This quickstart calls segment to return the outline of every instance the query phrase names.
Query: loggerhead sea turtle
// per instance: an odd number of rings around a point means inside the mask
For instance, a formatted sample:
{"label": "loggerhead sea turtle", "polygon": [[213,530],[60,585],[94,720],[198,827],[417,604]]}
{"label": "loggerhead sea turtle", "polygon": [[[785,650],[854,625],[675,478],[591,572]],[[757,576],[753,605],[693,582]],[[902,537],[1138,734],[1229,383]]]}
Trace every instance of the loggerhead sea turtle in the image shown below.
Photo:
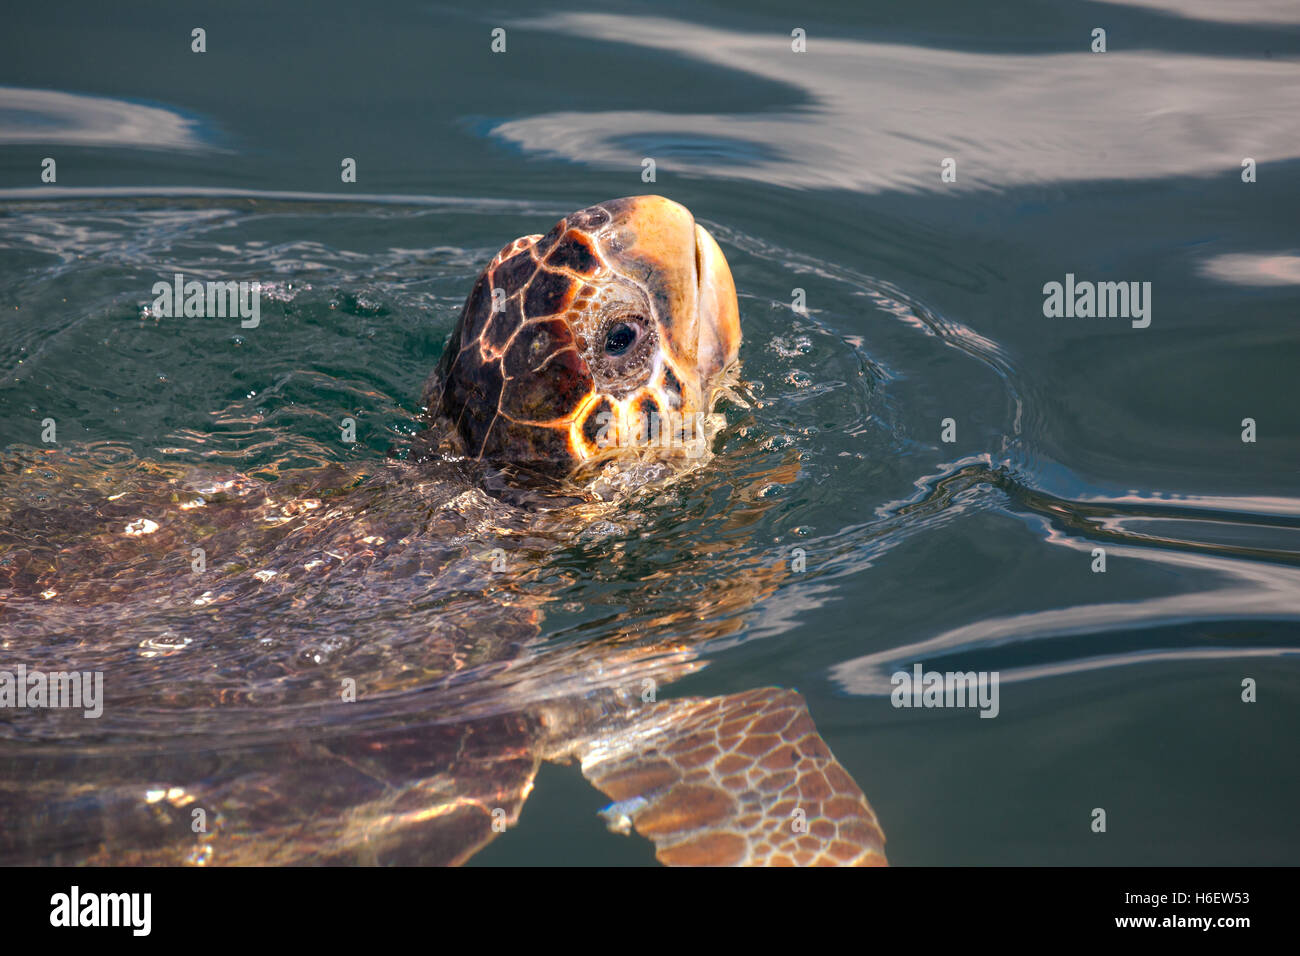
{"label": "loggerhead sea turtle", "polygon": [[[706,542],[680,561],[681,598],[674,610],[592,641],[545,647],[538,627],[556,572],[544,558],[587,543],[591,529],[618,521],[637,485],[664,483],[701,459],[740,347],[738,304],[729,266],[715,241],[684,207],[659,196],[640,196],[594,205],[502,248],[478,278],[425,395],[429,426],[411,458],[368,470],[336,466],[263,478],[195,473],[144,461],[107,466],[76,450],[27,452],[0,467],[0,657],[26,660],[28,669],[103,671],[103,716],[94,722],[63,710],[18,711],[0,739],[0,863],[460,863],[516,821],[542,761],[578,762],[584,775],[613,801],[604,813],[610,829],[640,832],[667,864],[884,864],[884,836],[864,796],[821,739],[798,692],[765,687],[714,698],[656,699],[655,687],[700,667],[693,645],[739,628],[737,613],[774,590],[782,571],[751,561],[720,579],[708,572],[726,561],[725,538]],[[190,557],[198,547],[212,564],[198,574]]]}

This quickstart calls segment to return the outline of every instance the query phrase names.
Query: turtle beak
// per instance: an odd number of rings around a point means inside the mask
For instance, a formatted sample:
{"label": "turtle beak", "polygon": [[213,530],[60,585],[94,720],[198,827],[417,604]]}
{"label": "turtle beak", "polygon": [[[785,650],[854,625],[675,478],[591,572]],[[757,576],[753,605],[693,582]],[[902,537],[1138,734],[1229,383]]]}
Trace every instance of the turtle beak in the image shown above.
{"label": "turtle beak", "polygon": [[726,259],[712,236],[683,205],[657,195],[631,197],[604,204],[614,215],[604,251],[606,258],[641,284],[649,295],[664,334],[664,349],[684,378],[695,381],[703,394],[721,371],[736,359],[741,339],[735,285]]}
{"label": "turtle beak", "polygon": [[741,337],[736,290],[729,266],[722,252],[709,232],[697,223],[695,227],[695,258],[696,266],[698,331],[696,356],[701,382],[711,381],[737,358]]}
{"label": "turtle beak", "polygon": [[[647,446],[634,422],[659,416],[658,438],[651,437],[648,443],[665,449],[685,447],[687,457],[695,457],[700,442],[700,417],[710,415],[720,375],[737,359],[741,339],[736,292],[730,268],[716,241],[683,205],[653,194],[610,201],[597,207],[609,215],[609,224],[597,234],[602,258],[622,281],[630,280],[643,295],[658,330],[658,350],[643,382],[629,393],[613,394],[596,388],[574,418],[572,445],[585,459],[600,457],[590,445],[610,442],[606,447],[643,449]],[[615,424],[598,439],[583,431],[597,408],[608,408]]]}

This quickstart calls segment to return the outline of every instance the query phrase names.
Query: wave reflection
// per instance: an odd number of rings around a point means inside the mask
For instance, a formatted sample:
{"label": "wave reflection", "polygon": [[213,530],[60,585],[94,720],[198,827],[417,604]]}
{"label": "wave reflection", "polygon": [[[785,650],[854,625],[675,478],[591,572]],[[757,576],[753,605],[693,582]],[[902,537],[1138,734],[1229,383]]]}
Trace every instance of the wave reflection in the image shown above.
{"label": "wave reflection", "polygon": [[681,175],[730,178],[791,187],[915,192],[945,188],[938,173],[942,158],[956,157],[961,185],[992,188],[1086,180],[1122,180],[1237,171],[1243,155],[1275,161],[1300,157],[1300,89],[1292,63],[1177,54],[1149,49],[1092,54],[1082,40],[1080,52],[1036,55],[984,54],[812,35],[805,54],[791,53],[788,35],[742,33],[664,18],[564,12],[532,21],[528,26],[606,42],[630,44],[753,75],[798,89],[807,100],[795,108],[749,113],[681,113],[639,109],[589,112],[559,111],[500,123],[491,134],[529,152],[576,162],[633,169],[652,151],[656,138],[670,144],[684,140],[731,143],[729,150],[666,150],[662,165]]}
{"label": "wave reflection", "polygon": [[207,146],[199,134],[199,122],[171,110],[105,97],[49,90],[0,87],[0,143],[61,144],[92,147],[126,147],[151,149],[198,150]]}

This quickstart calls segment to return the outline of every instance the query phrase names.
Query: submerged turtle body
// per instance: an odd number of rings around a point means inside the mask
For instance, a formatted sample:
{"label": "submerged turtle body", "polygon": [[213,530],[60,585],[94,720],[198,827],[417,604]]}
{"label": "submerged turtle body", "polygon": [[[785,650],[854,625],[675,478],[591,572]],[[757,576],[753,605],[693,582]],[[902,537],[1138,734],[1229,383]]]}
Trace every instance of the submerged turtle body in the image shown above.
{"label": "submerged turtle body", "polygon": [[[655,688],[702,667],[694,646],[738,631],[745,611],[777,589],[782,567],[730,553],[724,534],[703,534],[673,561],[682,584],[670,609],[594,640],[547,646],[539,624],[558,586],[552,556],[583,546],[588,529],[620,520],[624,504],[593,497],[543,501],[544,490],[523,502],[483,490],[484,466],[515,466],[556,475],[592,463],[683,456],[679,432],[647,448],[636,411],[707,415],[740,341],[734,286],[721,251],[684,208],[656,196],[603,203],[565,218],[546,236],[518,239],[494,258],[473,288],[426,398],[434,433],[457,447],[450,457],[289,474],[270,484],[238,476],[199,477],[145,462],[109,471],[69,452],[44,450],[0,468],[0,648],[36,667],[104,671],[106,701],[98,723],[66,711],[22,712],[0,739],[0,863],[460,863],[516,821],[542,761],[573,762],[613,802],[604,814],[613,830],[640,832],[669,864],[882,864],[884,837],[862,792],[824,744],[797,692],[767,687],[711,698],[656,699]],[[706,521],[740,528],[770,502],[751,493],[747,517],[720,514]],[[196,575],[189,564],[194,547],[204,549],[211,567]],[[782,473],[764,472],[758,484],[789,481],[797,463]],[[591,422],[605,407],[631,418]],[[148,717],[168,714],[164,731]]]}

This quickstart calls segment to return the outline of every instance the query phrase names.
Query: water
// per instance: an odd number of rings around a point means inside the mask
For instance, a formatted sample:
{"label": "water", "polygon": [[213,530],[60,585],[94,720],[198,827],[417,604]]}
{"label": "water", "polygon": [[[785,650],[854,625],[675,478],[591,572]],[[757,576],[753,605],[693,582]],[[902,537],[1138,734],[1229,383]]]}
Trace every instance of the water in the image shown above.
{"label": "water", "polygon": [[[138,837],[141,788],[234,781],[320,815],[406,784],[442,729],[472,716],[507,749],[511,707],[607,684],[593,669],[661,667],[682,675],[663,694],[714,696],[772,684],[800,690],[824,737],[879,813],[894,864],[1291,863],[1299,845],[1296,723],[1300,713],[1300,405],[1296,404],[1300,19],[1287,4],[1021,3],[843,6],[816,11],[684,4],[482,14],[418,5],[316,7],[312,19],[254,4],[124,16],[89,3],[56,20],[17,10],[0,44],[0,368],[5,553],[54,554],[78,593],[8,598],[0,627],[4,661],[105,668],[109,705],[98,722],[52,712],[9,712],[0,728],[5,804],[26,826],[4,840],[5,861],[86,857],[104,831]],[[466,489],[454,476],[384,471],[384,455],[417,431],[420,393],[477,271],[502,244],[601,199],[653,190],[687,205],[724,248],[740,293],[751,409],[731,408],[715,461],[665,492],[539,527],[483,499],[439,510]],[[284,503],[256,503],[215,537],[249,559],[212,597],[185,576],[189,525],[174,520],[170,574],[92,549],[85,535],[116,489],[153,496],[193,469],[260,482],[333,467],[313,488],[337,517],[296,539],[248,529]],[[608,802],[571,767],[545,767],[516,827],[473,859],[480,863],[653,862],[648,843],[607,833],[595,812]],[[264,282],[262,325],[146,315],[152,285],[175,274]],[[919,662],[929,669],[1001,673],[1000,714],[892,708],[889,675]],[[1043,285],[1077,279],[1151,282],[1151,320],[1044,317]],[[522,570],[485,609],[480,558],[506,531]],[[345,549],[350,558],[314,583],[287,573],[297,556]],[[349,674],[376,696],[341,714],[319,704]],[[352,779],[318,755],[324,745],[364,768]],[[499,642],[519,640],[523,663],[501,670]],[[76,825],[34,809],[33,794],[76,817]],[[58,422],[58,451],[40,443],[42,419]],[[337,440],[344,415],[359,422],[357,445]],[[392,756],[379,772],[365,748],[378,739]],[[508,28],[507,53],[489,53],[490,29]],[[189,52],[191,26],[207,29],[208,53]],[[57,159],[57,185],[39,182],[44,157]],[[357,184],[339,182],[342,158],[357,160]],[[1107,29],[1108,53],[1089,52],[1095,26]],[[794,26],[807,30],[808,53],[789,51]],[[1108,811],[1105,835],[1089,830],[1096,807]],[[1257,182],[1241,181],[1242,158],[1257,160]],[[255,566],[279,569],[281,581],[250,579]],[[940,181],[943,158],[956,159],[957,182]],[[641,182],[643,158],[656,159],[657,182]]]}

